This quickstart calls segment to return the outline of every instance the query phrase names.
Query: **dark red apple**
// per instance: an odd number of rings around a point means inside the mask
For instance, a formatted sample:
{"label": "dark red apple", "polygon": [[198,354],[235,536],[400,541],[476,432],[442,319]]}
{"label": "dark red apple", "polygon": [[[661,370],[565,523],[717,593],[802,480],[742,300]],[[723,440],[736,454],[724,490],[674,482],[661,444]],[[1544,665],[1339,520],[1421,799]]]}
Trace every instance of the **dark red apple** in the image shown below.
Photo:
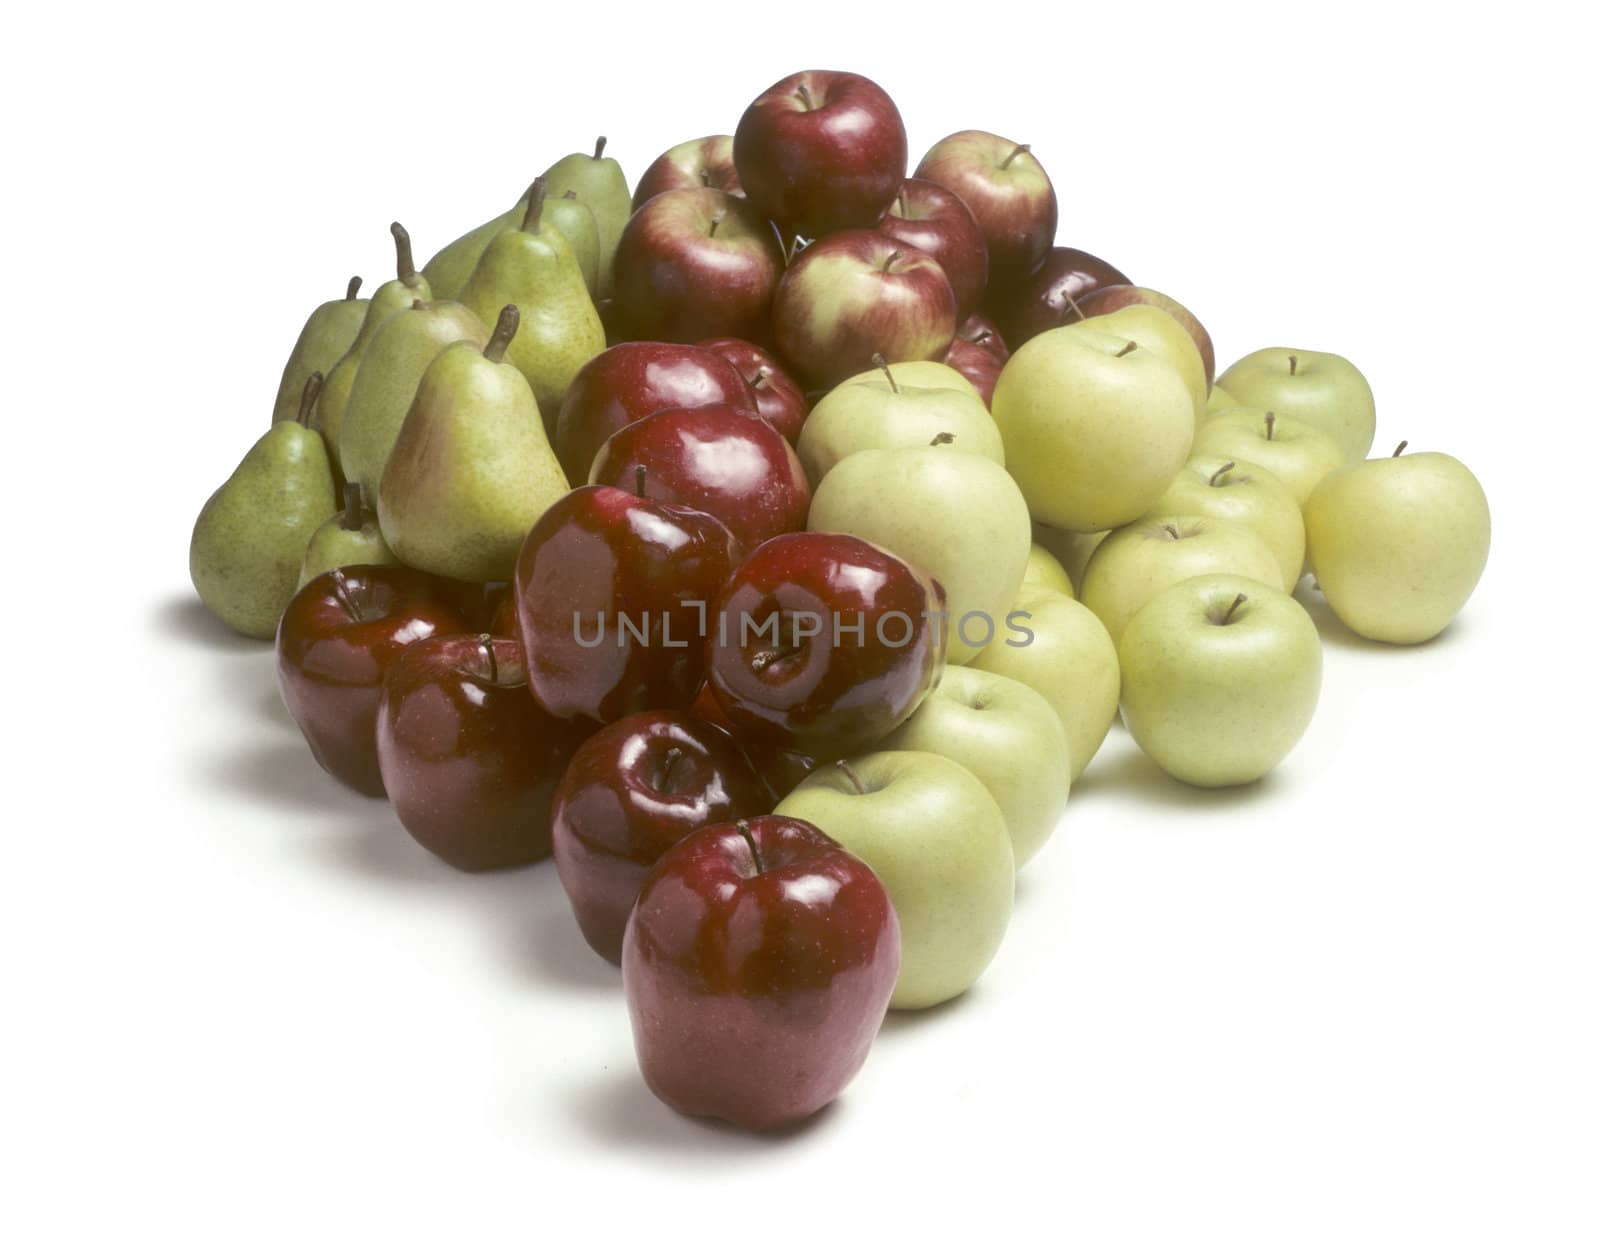
{"label": "dark red apple", "polygon": [[406,649],[388,669],[376,721],[377,752],[384,784],[401,824],[424,847],[458,870],[480,871],[532,863],[551,851],[551,809],[556,787],[588,728],[548,716],[529,694],[521,646],[516,640],[479,635],[432,636]]}
{"label": "dark red apple", "polygon": [[685,344],[633,340],[610,348],[586,363],[574,378],[563,401],[557,422],[555,450],[569,482],[577,485],[586,482],[596,453],[609,437],[626,424],[658,411],[728,403],[756,411],[755,399],[737,368],[715,352]]}
{"label": "dark red apple", "polygon": [[967,316],[979,306],[988,282],[988,257],[986,241],[972,213],[957,195],[934,183],[907,177],[877,227],[879,231],[933,257],[941,266],[950,282],[955,297],[958,318]]}
{"label": "dark red apple", "polygon": [[697,344],[721,355],[737,368],[748,384],[754,397],[757,412],[792,444],[796,444],[810,408],[804,392],[796,381],[787,373],[774,356],[760,346],[739,338],[725,337],[709,339]]}
{"label": "dark red apple", "polygon": [[851,230],[826,237],[803,250],[780,280],[773,308],[773,325],[780,353],[812,386],[827,387],[872,367],[875,354],[892,363],[943,358],[954,336],[957,322],[955,296],[943,269],[931,256],[874,230]]}
{"label": "dark red apple", "polygon": [[790,746],[824,748],[842,756],[879,741],[909,716],[936,682],[946,650],[945,594],[937,582],[886,550],[849,535],[807,532],[777,536],[756,549],[733,575],[716,601],[709,644],[709,682],[713,693],[736,734]]}
{"label": "dark red apple", "polygon": [[733,160],[733,137],[729,135],[714,135],[678,144],[664,152],[647,168],[636,186],[632,207],[636,211],[655,195],[671,190],[705,187],[742,195],[742,189]]}
{"label": "dark red apple", "polygon": [[374,730],[384,676],[405,648],[434,634],[465,632],[473,626],[460,607],[459,584],[401,566],[360,566],[336,569],[313,579],[298,591],[280,619],[276,642],[277,681],[285,704],[304,735],[317,762],[334,777],[366,794],[382,797],[384,788],[379,768]]}
{"label": "dark red apple", "polygon": [[[746,736],[736,742],[738,748],[764,787],[769,806],[774,807],[817,767],[844,756],[839,752],[824,747],[808,751]],[[735,730],[707,684],[690,709],[698,717],[732,734]]]}
{"label": "dark red apple", "polygon": [[991,403],[995,384],[1002,368],[1010,353],[1004,340],[994,325],[983,316],[975,314],[967,318],[958,331],[945,358],[946,363],[966,377],[978,390],[986,405]]}
{"label": "dark red apple", "polygon": [[697,188],[660,192],[633,213],[622,232],[614,259],[614,299],[619,317],[637,337],[690,343],[706,337],[735,336],[763,340],[768,337],[770,304],[785,262],[771,224],[743,199],[720,190]]}
{"label": "dark red apple", "polygon": [[1100,288],[1129,282],[1121,271],[1102,259],[1075,248],[1052,247],[1039,267],[1026,277],[1003,288],[991,286],[987,305],[995,316],[1011,346],[1016,348],[1043,331],[1079,321],[1082,302]]}
{"label": "dark red apple", "polygon": [[634,490],[645,497],[705,511],[722,521],[738,540],[741,551],[751,551],[767,538],[804,529],[811,496],[804,470],[794,450],[779,432],[754,414],[733,406],[720,405],[656,413],[626,426],[613,435],[600,450],[591,469],[590,482]]}
{"label": "dark red apple", "polygon": [[1193,338],[1202,358],[1208,389],[1215,378],[1215,350],[1210,335],[1198,318],[1177,300],[1158,291],[1129,284],[1104,286],[1077,302],[1084,317],[1104,315],[1135,304],[1144,304],[1158,308],[1174,317]]}
{"label": "dark red apple", "polygon": [[948,136],[934,145],[918,165],[914,177],[936,183],[957,195],[971,211],[987,242],[991,285],[1007,285],[1030,273],[1041,261],[1054,240],[1058,212],[1056,196],[1049,177],[1027,146],[985,131],[966,130]]}
{"label": "dark red apple", "polygon": [[688,707],[701,685],[706,661],[704,638],[710,605],[736,564],[737,541],[722,523],[705,512],[656,501],[602,484],[576,488],[548,508],[526,539],[513,576],[518,625],[533,695],[552,716],[609,722],[640,710]]}
{"label": "dark red apple", "polygon": [[774,815],[704,827],[665,853],[646,879],[627,927],[623,953],[623,980],[641,1072],[655,1096],[683,1114],[719,1118],[750,1129],[773,1129],[801,1121],[834,1100],[860,1068],[881,1025],[899,972],[900,936],[896,913],[884,887],[868,866],[806,821]]}
{"label": "dark red apple", "polygon": [[630,716],[598,730],[574,755],[555,795],[552,817],[555,863],[582,934],[595,951],[613,963],[620,962],[624,929],[642,882],[659,857],[688,834],[704,826],[767,813],[775,805],[726,730],[686,713],[650,711]]}
{"label": "dark red apple", "polygon": [[878,221],[905,177],[908,153],[904,123],[891,98],[875,83],[861,75],[832,71],[806,71],[786,77],[766,90],[747,108],[736,129],[733,152],[738,175],[747,197],[756,208],[790,234],[814,239],[845,229],[871,226]]}

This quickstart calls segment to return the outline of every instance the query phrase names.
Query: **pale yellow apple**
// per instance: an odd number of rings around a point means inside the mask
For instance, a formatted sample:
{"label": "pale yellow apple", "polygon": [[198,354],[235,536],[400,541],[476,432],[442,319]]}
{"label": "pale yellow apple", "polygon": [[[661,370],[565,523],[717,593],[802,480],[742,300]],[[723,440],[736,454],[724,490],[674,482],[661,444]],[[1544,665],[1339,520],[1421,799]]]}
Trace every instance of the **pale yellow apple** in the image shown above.
{"label": "pale yellow apple", "polygon": [[1226,390],[1219,384],[1214,383],[1207,397],[1205,409],[1202,418],[1202,424],[1212,417],[1232,409],[1241,405],[1235,396]]}
{"label": "pale yellow apple", "polygon": [[1027,565],[1024,570],[1022,585],[1054,590],[1075,598],[1075,591],[1069,575],[1060,560],[1045,547],[1034,541],[1030,546]]}
{"label": "pale yellow apple", "polygon": [[[1033,531],[1034,542],[1054,555],[1064,568],[1074,587],[1081,586],[1083,573],[1094,550],[1111,530],[1104,530],[1093,533],[1079,533],[1034,522]],[[1075,587],[1073,597],[1078,596]]]}
{"label": "pale yellow apple", "polygon": [[1299,503],[1287,487],[1260,466],[1245,461],[1198,454],[1192,457],[1148,514],[1149,520],[1166,516],[1197,515],[1242,525],[1260,536],[1277,559],[1281,574],[1281,588],[1291,591],[1300,578],[1305,560],[1305,529]]}
{"label": "pale yellow apple", "polygon": [[1240,407],[1220,414],[1205,423],[1195,439],[1194,453],[1230,458],[1258,464],[1279,479],[1302,506],[1323,477],[1346,462],[1339,444],[1308,421],[1256,408]]}
{"label": "pale yellow apple", "polygon": [[1244,405],[1302,418],[1328,434],[1340,447],[1347,462],[1359,461],[1371,450],[1376,424],[1374,395],[1366,379],[1351,362],[1338,354],[1276,347],[1255,351],[1232,365],[1216,381]]}
{"label": "pale yellow apple", "polygon": [[1135,341],[1160,356],[1176,369],[1188,389],[1193,401],[1196,425],[1202,422],[1207,408],[1208,386],[1205,365],[1194,338],[1177,319],[1161,308],[1143,303],[1127,305],[1112,312],[1087,318],[1081,324]]}

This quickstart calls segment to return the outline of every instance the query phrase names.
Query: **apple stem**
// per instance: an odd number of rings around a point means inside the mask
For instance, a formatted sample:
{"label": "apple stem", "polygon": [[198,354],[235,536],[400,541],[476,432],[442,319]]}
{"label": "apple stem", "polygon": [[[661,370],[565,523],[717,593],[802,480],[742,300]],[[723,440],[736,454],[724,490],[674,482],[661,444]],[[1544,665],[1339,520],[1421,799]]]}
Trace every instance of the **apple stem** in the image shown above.
{"label": "apple stem", "polygon": [[1235,461],[1227,461],[1211,475],[1207,484],[1214,487],[1220,485],[1220,479],[1236,467]]}
{"label": "apple stem", "polygon": [[362,277],[358,275],[350,278],[346,289],[345,300],[352,301],[356,299],[363,282]]}
{"label": "apple stem", "polygon": [[1393,453],[1392,457],[1398,457],[1404,452],[1408,445],[1408,440],[1402,440],[1398,445]]}
{"label": "apple stem", "polygon": [[597,161],[601,159],[605,148],[607,144],[607,137],[602,135],[597,138],[594,148],[592,159]]}
{"label": "apple stem", "polygon": [[1174,525],[1169,523],[1162,526],[1164,530],[1175,540],[1181,540],[1181,535]]}
{"label": "apple stem", "polygon": [[1138,348],[1137,342],[1129,340],[1123,348],[1116,353],[1116,358],[1123,358]]}
{"label": "apple stem", "polygon": [[1276,417],[1274,411],[1269,411],[1265,413],[1266,440],[1273,440]]}
{"label": "apple stem", "polygon": [[884,261],[882,266],[881,271],[887,273],[892,267],[901,257],[902,254],[898,249],[891,252]]}
{"label": "apple stem", "polygon": [[992,332],[986,329],[981,331],[974,337],[968,340],[974,345],[981,345],[993,337]]}
{"label": "apple stem", "polygon": [[872,363],[886,376],[892,392],[898,394],[900,390],[884,355],[880,352],[872,355]]}
{"label": "apple stem", "polygon": [[769,384],[771,373],[765,366],[761,366],[754,377],[747,379],[747,382],[753,390]]}
{"label": "apple stem", "polygon": [[1235,598],[1218,621],[1219,625],[1226,625],[1230,623],[1234,614],[1241,605],[1247,601],[1247,595],[1241,592]]}
{"label": "apple stem", "polygon": [[500,311],[492,336],[482,351],[484,358],[494,363],[501,363],[504,359],[507,348],[517,332],[520,322],[520,313],[516,304],[507,304]]}
{"label": "apple stem", "polygon": [[641,463],[635,466],[635,492],[638,497],[642,498],[646,497],[646,489],[647,469],[645,464]]}
{"label": "apple stem", "polygon": [[319,396],[324,380],[323,374],[319,371],[314,371],[307,379],[301,395],[296,421],[301,425],[309,427],[310,418]]}
{"label": "apple stem", "polygon": [[415,311],[424,309],[425,305],[423,300],[414,298],[411,305],[411,310]]}
{"label": "apple stem", "polygon": [[898,192],[896,201],[898,210],[898,215],[904,220],[907,216],[907,206],[904,186],[903,182],[900,191]]}
{"label": "apple stem", "polygon": [[999,166],[1001,170],[1006,170],[1018,156],[1030,151],[1030,145],[1026,144],[1018,144]]}
{"label": "apple stem", "polygon": [[358,531],[362,526],[362,492],[360,484],[354,481],[347,481],[344,488],[344,509],[340,527],[347,531]]}
{"label": "apple stem", "polygon": [[411,240],[408,232],[402,224],[396,221],[391,223],[390,231],[395,243],[396,251],[396,269],[399,280],[409,285],[416,275]]}
{"label": "apple stem", "polygon": [[756,872],[760,875],[764,870],[764,865],[755,842],[751,834],[748,821],[740,818],[735,825],[736,829],[745,842],[750,852]]}
{"label": "apple stem", "polygon": [[930,447],[935,447],[952,444],[956,439],[956,435],[950,432],[940,432],[934,436],[930,443]]}
{"label": "apple stem", "polygon": [[758,673],[762,672],[775,663],[801,652],[802,647],[796,646],[789,646],[760,651],[751,657],[750,663],[753,670]]}
{"label": "apple stem", "polygon": [[545,178],[541,177],[535,179],[529,188],[527,208],[520,228],[525,232],[534,232],[539,229],[546,190]]}
{"label": "apple stem", "polygon": [[1086,319],[1079,304],[1070,291],[1063,289],[1062,296],[1068,308],[1078,321]]}
{"label": "apple stem", "polygon": [[806,85],[802,83],[796,86],[795,90],[795,94],[800,100],[807,111],[812,111],[815,106],[811,95]]}
{"label": "apple stem", "polygon": [[867,795],[869,791],[857,772],[847,760],[838,760],[836,764],[839,769],[847,778],[855,789],[858,795]]}
{"label": "apple stem", "polygon": [[718,228],[725,214],[720,211],[712,216],[708,233],[708,237],[714,238]]}
{"label": "apple stem", "polygon": [[334,592],[341,605],[352,619],[360,620],[363,614],[352,597],[349,584],[342,568],[333,569]]}
{"label": "apple stem", "polygon": [[1289,375],[1294,377],[1297,373],[1298,360],[1296,355],[1292,354],[1288,356]]}
{"label": "apple stem", "polygon": [[490,683],[498,683],[498,668],[494,652],[492,635],[488,633],[481,633],[478,639],[483,649],[489,670]]}

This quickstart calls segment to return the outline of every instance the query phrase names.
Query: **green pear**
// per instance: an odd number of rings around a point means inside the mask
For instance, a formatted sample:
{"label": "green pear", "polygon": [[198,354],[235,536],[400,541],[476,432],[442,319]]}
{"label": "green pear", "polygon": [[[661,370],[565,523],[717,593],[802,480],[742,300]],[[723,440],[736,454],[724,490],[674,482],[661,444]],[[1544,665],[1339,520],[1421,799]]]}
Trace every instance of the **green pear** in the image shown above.
{"label": "green pear", "polygon": [[525,214],[528,195],[526,191],[511,208],[462,235],[437,252],[423,267],[422,274],[429,284],[435,298],[456,299],[489,243],[495,237],[506,230],[515,228]]}
{"label": "green pear", "polygon": [[275,423],[253,446],[230,477],[204,504],[193,530],[189,558],[191,579],[206,607],[236,631],[251,637],[271,639],[282,613],[296,591],[301,562],[312,534],[335,510],[332,469],[322,436],[306,425],[324,378],[314,371],[306,382],[297,419]]}
{"label": "green pear", "polygon": [[385,540],[404,564],[440,575],[475,582],[510,580],[523,540],[547,508],[565,494],[569,487],[549,443],[534,394],[520,370],[506,359],[520,322],[516,304],[502,308],[493,335],[482,349],[472,342],[455,342],[437,355],[424,374],[383,473],[377,495],[378,520]]}
{"label": "green pear", "polygon": [[543,174],[548,197],[558,198],[570,190],[578,200],[590,209],[597,224],[599,240],[599,282],[595,297],[609,297],[612,292],[612,269],[619,238],[632,210],[632,199],[625,176],[615,160],[603,155],[607,139],[603,135],[597,139],[593,154],[575,153],[559,159]]}
{"label": "green pear", "polygon": [[575,193],[569,190],[554,198],[546,196],[544,211],[546,217],[567,240],[576,259],[586,287],[593,297],[598,297],[600,246],[598,226],[592,211],[576,197]]}
{"label": "green pear", "polygon": [[344,487],[344,510],[323,523],[310,538],[302,561],[299,579],[301,587],[317,576],[337,568],[361,565],[393,565],[399,562],[383,538],[375,514],[364,506],[361,486],[348,481]]}
{"label": "green pear", "polygon": [[400,223],[392,222],[390,231],[395,243],[397,276],[379,287],[370,300],[359,330],[353,342],[326,377],[311,425],[322,434],[336,470],[342,468],[341,455],[342,426],[350,395],[362,356],[378,330],[389,317],[411,306],[415,300],[431,298],[430,288],[424,277],[415,270],[410,235]]}
{"label": "green pear", "polygon": [[353,344],[359,332],[370,301],[357,297],[362,281],[360,275],[350,278],[344,298],[321,303],[308,317],[285,364],[272,413],[272,423],[296,419],[306,381],[312,372],[329,373]]}
{"label": "green pear", "polygon": [[417,301],[383,323],[362,355],[340,430],[339,460],[345,476],[373,494],[425,369],[446,346],[464,340],[481,349],[490,335],[479,318],[461,304],[451,301]]}
{"label": "green pear", "polygon": [[495,319],[504,305],[516,304],[522,324],[508,351],[508,358],[525,376],[542,411],[552,423],[578,370],[606,347],[605,333],[570,243],[545,213],[547,201],[543,181],[536,181],[521,225],[492,239],[460,294],[461,302],[487,324]]}

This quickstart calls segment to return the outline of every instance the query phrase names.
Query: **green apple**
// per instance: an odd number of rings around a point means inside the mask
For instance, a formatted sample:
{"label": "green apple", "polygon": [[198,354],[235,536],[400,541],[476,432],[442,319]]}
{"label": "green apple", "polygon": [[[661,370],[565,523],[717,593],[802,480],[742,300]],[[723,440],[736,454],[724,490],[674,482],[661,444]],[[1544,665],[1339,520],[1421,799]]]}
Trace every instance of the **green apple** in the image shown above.
{"label": "green apple", "polygon": [[[1042,524],[1035,521],[1033,531],[1034,543],[1051,553],[1061,564],[1074,587],[1081,586],[1083,574],[1089,559],[1101,541],[1109,534],[1109,529],[1093,533],[1079,533]],[[1078,596],[1075,588],[1073,596]]]}
{"label": "green apple", "polygon": [[1070,749],[1062,723],[1045,697],[1021,682],[993,672],[951,666],[914,714],[882,743],[882,749],[920,751],[942,755],[964,766],[982,782],[1003,812],[1018,869],[1036,854],[1056,827],[1067,804],[1071,780]]}
{"label": "green apple", "polygon": [[1281,575],[1281,587],[1290,592],[1300,578],[1305,560],[1305,530],[1300,505],[1288,488],[1260,466],[1244,461],[1208,455],[1194,455],[1150,511],[1148,518],[1179,515],[1199,515],[1243,525],[1261,537],[1277,559]]}
{"label": "green apple", "polygon": [[1029,340],[1006,362],[996,384],[991,407],[1004,442],[1006,463],[1017,480],[1036,521],[1089,534],[1128,523],[1142,515],[1168,485],[1189,455],[1195,429],[1194,400],[1178,372],[1153,349],[1080,323],[1046,331]]}
{"label": "green apple", "polygon": [[1213,384],[1207,397],[1205,410],[1202,416],[1202,424],[1214,416],[1230,410],[1241,405],[1235,396],[1226,390],[1219,384]]}
{"label": "green apple", "polygon": [[928,361],[884,366],[845,380],[819,400],[804,424],[796,449],[813,488],[841,460],[857,451],[898,447],[925,447],[940,433],[953,434],[958,450],[984,456],[1003,466],[1005,454],[999,431],[977,390],[954,369],[941,363]]}
{"label": "green apple", "polygon": [[1277,558],[1261,537],[1242,525],[1199,515],[1179,515],[1144,520],[1116,531],[1097,548],[1087,568],[1081,588],[1081,601],[1098,616],[1113,640],[1120,643],[1121,634],[1134,613],[1159,592],[1192,577],[1225,572],[1281,586],[1282,576]]}
{"label": "green apple", "polygon": [[1074,598],[1075,592],[1070,577],[1061,561],[1045,547],[1037,542],[1030,544],[1027,564],[1024,570],[1022,581],[1023,586],[1031,586],[1057,591]]}
{"label": "green apple", "polygon": [[1367,380],[1351,362],[1340,355],[1288,348],[1267,348],[1251,353],[1233,365],[1216,380],[1243,405],[1301,418],[1324,431],[1339,445],[1347,462],[1359,461],[1370,452],[1375,432],[1375,401]]}
{"label": "green apple", "polygon": [[1129,304],[1113,312],[1087,318],[1083,324],[1139,343],[1168,362],[1179,374],[1191,395],[1196,426],[1204,419],[1208,397],[1206,369],[1195,340],[1178,320],[1162,308],[1149,304]]}
{"label": "green apple", "polygon": [[1120,678],[1115,645],[1097,616],[1078,601],[1058,592],[1025,586],[1007,616],[1007,630],[969,663],[971,668],[1011,677],[1040,693],[1054,709],[1066,733],[1072,781],[1077,780],[1100,747],[1117,713]]}
{"label": "green apple", "polygon": [[1345,463],[1344,452],[1332,438],[1305,420],[1255,408],[1239,407],[1213,417],[1201,428],[1195,440],[1194,453],[1257,464],[1278,478],[1303,506],[1320,479]]}
{"label": "green apple", "polygon": [[1194,577],[1154,595],[1129,621],[1119,647],[1123,678],[1122,714],[1132,737],[1151,759],[1177,779],[1206,788],[1242,784],[1259,779],[1284,759],[1309,726],[1320,692],[1322,657],[1318,631],[1303,607],[1286,593],[1265,583],[1228,574]]}
{"label": "green apple", "polygon": [[810,821],[870,866],[887,890],[900,922],[901,967],[890,1008],[924,1009],[960,995],[974,983],[998,950],[1010,919],[1015,887],[1014,855],[1003,812],[980,780],[958,763],[937,753],[889,750],[818,768],[778,804],[775,813]]}
{"label": "green apple", "polygon": [[1032,539],[1027,504],[1006,469],[981,455],[961,454],[957,440],[946,443],[941,435],[932,446],[859,451],[841,460],[817,485],[806,524],[811,531],[846,533],[884,547],[935,577],[944,588],[948,618],[938,624],[948,639],[947,662],[964,664],[1004,631],[1004,615],[1021,585]]}
{"label": "green apple", "polygon": [[1435,637],[1455,618],[1474,590],[1486,564],[1490,543],[1490,515],[1484,491],[1473,473],[1452,456],[1434,452],[1405,455],[1403,442],[1392,457],[1369,460],[1331,472],[1318,486],[1304,507],[1309,558],[1321,589],[1337,617],[1360,636],[1388,643],[1415,644]]}

